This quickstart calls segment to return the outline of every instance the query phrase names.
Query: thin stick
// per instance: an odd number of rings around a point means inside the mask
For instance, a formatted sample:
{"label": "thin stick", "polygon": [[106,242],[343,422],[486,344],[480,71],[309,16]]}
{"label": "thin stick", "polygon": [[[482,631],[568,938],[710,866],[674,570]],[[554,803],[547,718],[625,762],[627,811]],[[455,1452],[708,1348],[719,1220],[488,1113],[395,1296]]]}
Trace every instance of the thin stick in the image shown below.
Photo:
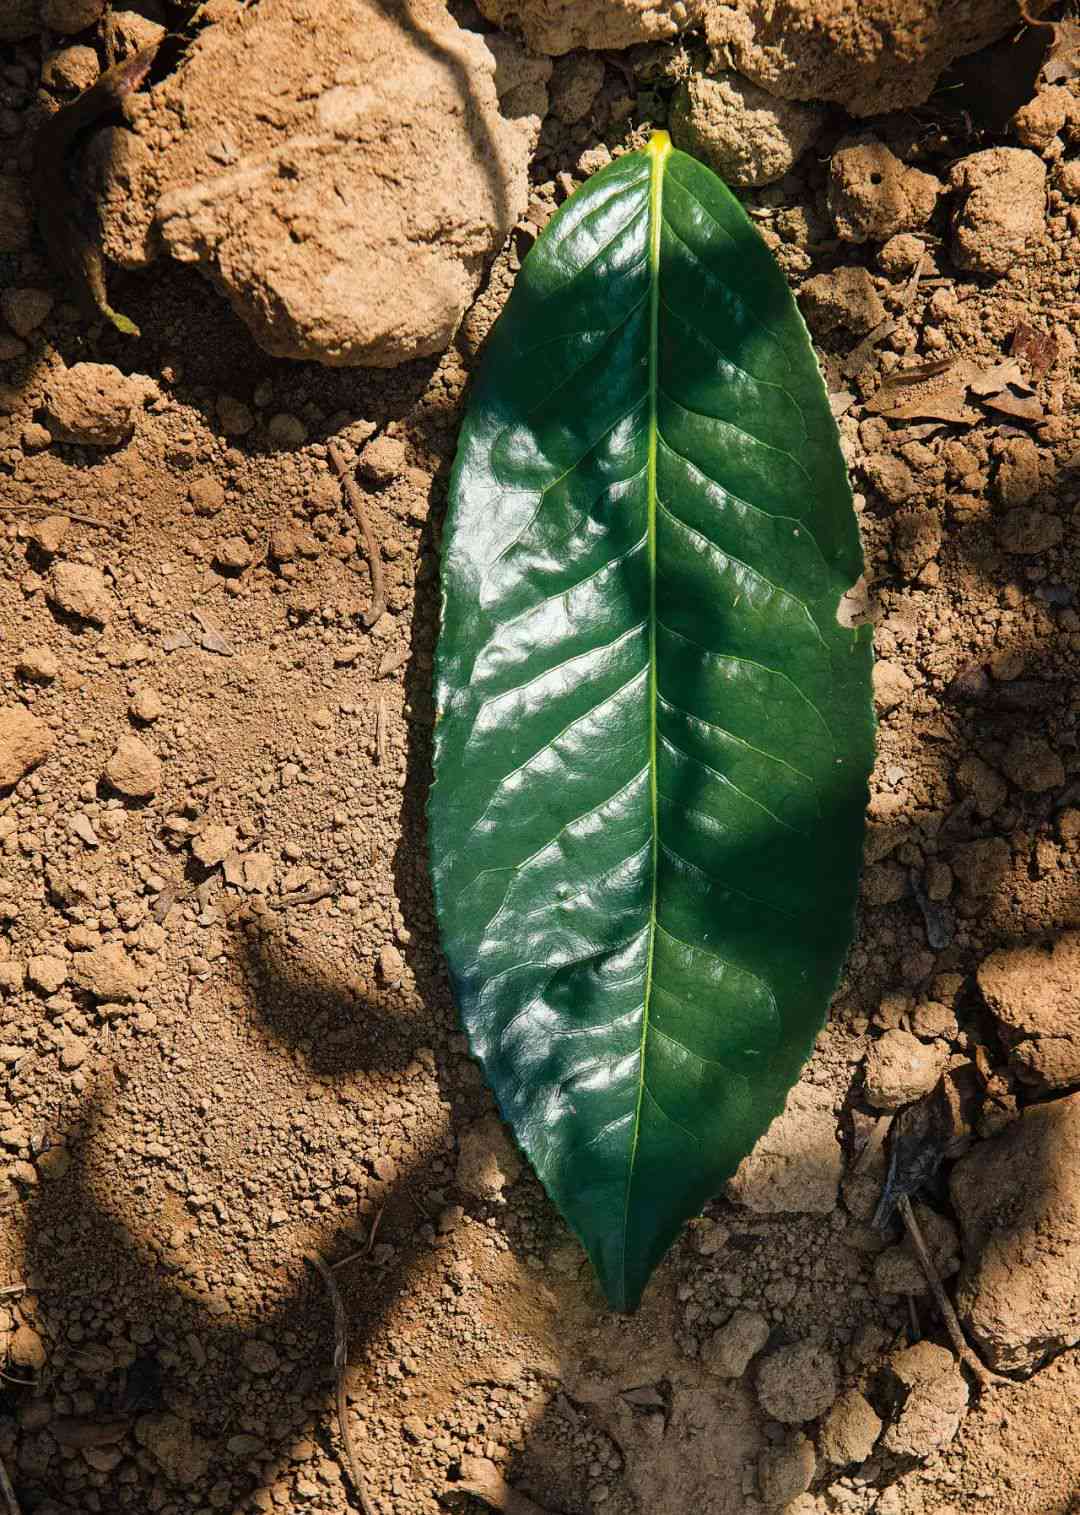
{"label": "thin stick", "polygon": [[341,1437],[344,1445],[352,1481],[358,1497],[363,1515],[376,1515],[368,1498],[361,1472],[361,1465],[353,1440],[349,1421],[345,1377],[347,1362],[347,1335],[345,1307],[331,1268],[319,1254],[304,1253],[305,1260],[318,1271],[325,1284],[332,1303],[334,1319],[334,1341],[333,1364],[335,1377],[336,1405]]}
{"label": "thin stick", "polygon": [[4,1286],[0,1286],[0,1297],[11,1295],[17,1293],[26,1292],[27,1288],[26,1282],[19,1281]]}
{"label": "thin stick", "polygon": [[386,704],[381,694],[377,700],[376,709],[375,732],[376,758],[380,767],[385,766],[388,756],[387,721]]}
{"label": "thin stick", "polygon": [[0,1457],[0,1490],[3,1494],[5,1503],[7,1507],[8,1515],[21,1515],[20,1507],[4,1463]]}
{"label": "thin stick", "polygon": [[915,1216],[909,1196],[901,1196],[896,1204],[911,1240],[912,1245],[943,1319],[954,1348],[959,1358],[970,1370],[984,1389],[995,1383],[1012,1383],[1010,1379],[987,1368],[976,1355],[966,1340],[960,1323],[935,1267]]}
{"label": "thin stick", "polygon": [[0,512],[21,514],[31,513],[62,517],[82,524],[109,531],[117,531],[121,529],[120,524],[108,522],[83,514],[42,504],[22,504],[0,503]]}
{"label": "thin stick", "polygon": [[330,443],[327,448],[330,460],[342,483],[350,506],[362,534],[372,582],[372,606],[361,616],[365,626],[370,627],[380,619],[386,608],[384,575],[380,551],[368,516],[363,503],[363,497],[341,452],[334,444]]}

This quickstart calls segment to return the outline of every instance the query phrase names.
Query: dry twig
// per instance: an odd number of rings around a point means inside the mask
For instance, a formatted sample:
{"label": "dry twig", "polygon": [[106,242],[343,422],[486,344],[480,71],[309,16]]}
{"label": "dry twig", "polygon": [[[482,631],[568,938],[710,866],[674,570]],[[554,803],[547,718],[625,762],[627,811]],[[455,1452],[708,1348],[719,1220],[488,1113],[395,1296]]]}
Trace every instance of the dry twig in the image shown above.
{"label": "dry twig", "polygon": [[2,1458],[0,1458],[0,1492],[2,1492],[8,1515],[21,1515],[20,1508],[5,1465]]}
{"label": "dry twig", "polygon": [[903,1194],[897,1201],[897,1207],[906,1228],[918,1260],[942,1317],[954,1348],[961,1362],[968,1367],[983,1389],[995,1383],[1011,1383],[1011,1380],[988,1369],[977,1356],[968,1343],[952,1304],[938,1274],[915,1216],[910,1198]]}
{"label": "dry twig", "polygon": [[98,518],[45,504],[24,504],[0,503],[0,512],[19,514],[40,514],[50,516],[60,516],[75,522],[108,531],[117,531],[121,529],[120,523],[107,522]]}
{"label": "dry twig", "polygon": [[330,443],[327,448],[330,460],[343,485],[351,509],[363,536],[365,552],[369,566],[372,584],[372,605],[362,618],[365,626],[370,627],[380,619],[386,608],[384,575],[380,551],[363,502],[363,497],[341,452],[334,444]]}
{"label": "dry twig", "polygon": [[345,1376],[347,1364],[347,1330],[344,1303],[331,1268],[319,1254],[312,1252],[304,1254],[305,1260],[320,1273],[330,1296],[334,1318],[334,1341],[333,1364],[335,1379],[336,1405],[341,1435],[345,1450],[351,1478],[358,1497],[363,1515],[376,1515],[368,1497],[349,1421]]}
{"label": "dry twig", "polygon": [[385,766],[388,757],[387,715],[385,702],[381,694],[377,701],[376,709],[375,732],[376,757],[380,767]]}

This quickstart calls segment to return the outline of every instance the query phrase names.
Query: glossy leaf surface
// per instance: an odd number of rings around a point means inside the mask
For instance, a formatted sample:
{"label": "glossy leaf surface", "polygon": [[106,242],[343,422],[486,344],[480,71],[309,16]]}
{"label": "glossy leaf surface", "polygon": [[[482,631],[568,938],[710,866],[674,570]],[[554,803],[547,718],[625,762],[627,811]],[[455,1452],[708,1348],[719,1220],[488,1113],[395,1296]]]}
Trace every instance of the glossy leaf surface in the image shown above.
{"label": "glossy leaf surface", "polygon": [[564,204],[530,253],[490,341],[459,444],[443,556],[443,625],[438,656],[435,779],[428,815],[436,903],[459,1010],[501,1109],[556,1204],[588,1249],[613,1308],[630,1309],[683,1222],[719,1189],[781,1108],[820,1027],[851,933],[873,743],[869,633],[838,625],[837,603],[863,571],[856,518],[823,382],[785,280],[734,198],[712,173],[656,135],[648,150],[617,159]]}

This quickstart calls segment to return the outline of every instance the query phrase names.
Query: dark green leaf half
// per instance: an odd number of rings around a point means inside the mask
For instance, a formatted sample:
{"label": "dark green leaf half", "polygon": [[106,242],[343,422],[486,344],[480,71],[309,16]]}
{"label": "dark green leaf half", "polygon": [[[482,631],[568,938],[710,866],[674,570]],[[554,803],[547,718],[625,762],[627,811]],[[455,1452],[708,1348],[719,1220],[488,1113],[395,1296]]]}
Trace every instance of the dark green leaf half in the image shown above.
{"label": "dark green leaf half", "polygon": [[442,937],[465,1026],[503,1112],[551,1196],[588,1250],[613,1307],[631,1309],[681,1224],[717,1192],[781,1108],[820,1028],[852,931],[873,738],[870,634],[838,625],[837,604],[863,571],[860,543],[836,431],[809,339],[782,275],[736,201],[712,173],[657,134],[648,150],[617,159],[565,203],[530,253],[490,341],[459,443],[443,557],[443,623],[438,655],[435,778],[429,809],[432,869]]}

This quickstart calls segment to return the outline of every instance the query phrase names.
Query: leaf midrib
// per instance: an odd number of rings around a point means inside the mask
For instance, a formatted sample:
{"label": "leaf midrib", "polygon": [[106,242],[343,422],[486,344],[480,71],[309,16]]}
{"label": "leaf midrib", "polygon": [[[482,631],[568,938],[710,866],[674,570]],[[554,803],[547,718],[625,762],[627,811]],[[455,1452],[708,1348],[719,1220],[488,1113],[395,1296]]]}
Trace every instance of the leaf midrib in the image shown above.
{"label": "leaf midrib", "polygon": [[659,858],[659,803],[657,773],[658,683],[657,672],[657,554],[656,549],[659,364],[660,259],[664,170],[672,149],[667,132],[654,132],[646,149],[650,162],[648,201],[649,270],[648,441],[646,484],[647,567],[649,576],[649,627],[647,699],[649,787],[652,843],[650,897],[648,927],[649,934],[644,979],[641,1035],[639,1050],[639,1075],[625,1193],[621,1264],[623,1300],[627,1299],[627,1268],[629,1220],[644,1097],[646,1093],[645,1064],[656,935]]}

